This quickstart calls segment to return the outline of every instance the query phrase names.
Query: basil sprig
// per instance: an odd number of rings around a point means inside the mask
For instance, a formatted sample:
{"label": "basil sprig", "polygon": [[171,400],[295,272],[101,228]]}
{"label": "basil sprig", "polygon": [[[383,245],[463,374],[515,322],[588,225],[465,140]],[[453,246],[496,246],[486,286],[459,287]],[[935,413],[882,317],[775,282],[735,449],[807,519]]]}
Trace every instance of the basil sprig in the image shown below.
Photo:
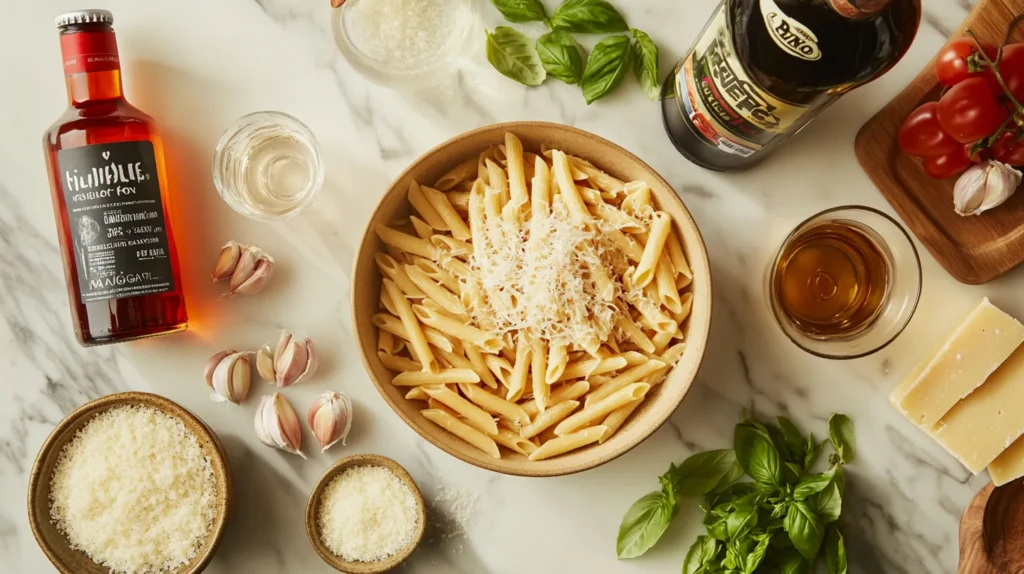
{"label": "basil sprig", "polygon": [[584,66],[583,64],[584,54],[582,46],[567,32],[560,30],[555,30],[541,36],[537,41],[537,51],[544,68],[550,76],[569,84],[578,84],[582,78]]}
{"label": "basil sprig", "polygon": [[[845,478],[842,465],[852,460],[856,449],[853,423],[846,415],[834,414],[830,420],[830,439],[818,444],[812,434],[805,437],[791,420],[779,416],[774,424],[761,422],[750,416],[735,427],[733,449],[697,453],[678,465],[671,464],[668,471],[659,478],[661,489],[645,495],[630,508],[620,527],[616,547],[619,558],[637,557],[653,547],[677,514],[681,497],[701,496],[707,534],[699,536],[686,555],[682,570],[684,574],[779,572],[785,574],[808,574],[822,554],[829,574],[847,574],[847,559],[842,533],[835,523],[840,517]],[[833,447],[828,470],[818,473],[809,472],[824,447]]]}
{"label": "basil sprig", "polygon": [[546,72],[540,60],[533,43],[524,35],[511,27],[499,26],[491,33],[487,33],[487,58],[494,68],[504,75],[526,85],[533,86],[540,85],[546,77]]}
{"label": "basil sprig", "polygon": [[515,23],[521,23],[537,21],[547,21],[547,15],[543,4],[538,0],[491,0],[492,5],[500,11],[507,21]]}
{"label": "basil sprig", "polygon": [[[658,76],[657,47],[647,34],[635,28],[631,30],[622,15],[606,0],[563,0],[549,19],[542,0],[489,0],[510,23],[542,22],[551,30],[538,38],[534,46],[527,46],[529,39],[508,27],[499,27],[487,36],[487,56],[492,65],[505,76],[530,86],[540,85],[549,75],[567,84],[579,84],[588,105],[616,89],[631,67],[640,86],[652,100],[661,96]],[[582,47],[571,33],[606,34],[631,31],[631,36],[619,35],[606,37],[599,41],[588,58]],[[537,61],[543,73],[538,72]]]}
{"label": "basil sprig", "polygon": [[565,0],[556,10],[551,19],[551,26],[555,29],[559,29],[577,33],[614,33],[627,31],[628,27],[625,20],[617,10],[606,0]]}

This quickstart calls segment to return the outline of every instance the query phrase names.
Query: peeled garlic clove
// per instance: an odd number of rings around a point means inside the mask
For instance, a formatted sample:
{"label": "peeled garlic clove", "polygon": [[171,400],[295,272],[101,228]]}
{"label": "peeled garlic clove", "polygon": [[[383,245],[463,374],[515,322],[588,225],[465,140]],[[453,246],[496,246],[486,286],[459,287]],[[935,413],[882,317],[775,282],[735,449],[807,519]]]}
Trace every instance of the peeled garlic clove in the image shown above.
{"label": "peeled garlic clove", "polygon": [[246,352],[230,354],[222,358],[217,365],[212,375],[212,387],[215,399],[221,402],[225,400],[239,405],[248,395],[251,383],[251,365]]}
{"label": "peeled garlic clove", "polygon": [[231,276],[239,260],[241,253],[241,246],[234,241],[230,241],[223,246],[219,255],[212,274],[213,279],[217,281],[225,279]]}
{"label": "peeled garlic clove", "polygon": [[269,382],[275,382],[276,376],[273,358],[269,346],[265,346],[257,352],[256,364],[259,375],[265,380]]}
{"label": "peeled garlic clove", "polygon": [[352,403],[348,394],[328,391],[316,397],[307,414],[307,421],[323,452],[340,440],[343,445],[352,425]]}
{"label": "peeled garlic clove", "polygon": [[262,397],[255,416],[255,431],[260,441],[269,446],[306,458],[301,449],[301,427],[295,411],[287,400],[278,392],[271,395]]}
{"label": "peeled garlic clove", "polygon": [[978,215],[1005,202],[1016,190],[1021,181],[1022,173],[1006,164],[990,159],[987,163],[974,165],[961,175],[954,186],[954,210],[960,215]]}
{"label": "peeled garlic clove", "polygon": [[204,378],[208,386],[212,389],[213,387],[213,375],[216,368],[224,358],[236,352],[234,349],[219,352],[211,357],[206,363],[204,367]]}

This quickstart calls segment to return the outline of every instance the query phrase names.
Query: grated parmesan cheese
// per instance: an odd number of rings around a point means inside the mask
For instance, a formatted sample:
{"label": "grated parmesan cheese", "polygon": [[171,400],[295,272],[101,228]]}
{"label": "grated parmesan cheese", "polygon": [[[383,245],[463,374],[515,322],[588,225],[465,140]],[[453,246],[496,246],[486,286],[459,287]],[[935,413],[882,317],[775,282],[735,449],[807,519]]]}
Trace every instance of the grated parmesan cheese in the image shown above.
{"label": "grated parmesan cheese", "polygon": [[94,561],[115,572],[144,573],[173,570],[187,563],[196,555],[207,535],[215,515],[216,490],[212,467],[197,439],[180,420],[150,407],[125,406],[112,408],[96,416],[82,428],[60,453],[51,481],[51,520],[67,538],[71,546],[84,552]]}
{"label": "grated parmesan cheese", "polygon": [[[469,309],[476,324],[498,335],[525,329],[550,343],[567,345],[584,341],[605,341],[613,331],[615,320],[625,304],[619,269],[626,263],[619,252],[608,244],[603,229],[607,222],[595,220],[582,226],[571,217],[563,203],[555,202],[547,216],[533,216],[523,228],[503,218],[488,218],[484,224],[484,246],[475,245],[469,263],[473,274],[467,281],[477,281],[484,295],[483,305]],[[610,296],[599,292],[592,270],[602,266],[614,284]]]}
{"label": "grated parmesan cheese", "polygon": [[457,24],[459,3],[452,0],[350,0],[344,8],[349,11],[351,20],[346,28],[353,43],[370,59],[387,64],[389,68],[412,70],[436,56],[451,39]]}
{"label": "grated parmesan cheese", "polygon": [[325,488],[318,518],[321,539],[331,552],[349,561],[372,562],[381,560],[396,553],[411,541],[419,525],[418,503],[410,488],[388,469],[380,466],[365,465],[352,467],[344,471]]}

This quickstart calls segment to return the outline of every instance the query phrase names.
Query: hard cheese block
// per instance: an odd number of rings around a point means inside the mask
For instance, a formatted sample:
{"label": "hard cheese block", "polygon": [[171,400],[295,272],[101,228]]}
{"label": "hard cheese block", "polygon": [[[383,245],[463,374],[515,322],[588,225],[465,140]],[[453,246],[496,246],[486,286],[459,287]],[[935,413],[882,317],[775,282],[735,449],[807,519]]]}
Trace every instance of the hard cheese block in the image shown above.
{"label": "hard cheese block", "polygon": [[890,398],[894,406],[912,422],[929,430],[960,401],[983,383],[1024,340],[1024,326],[994,306],[985,297],[962,321],[935,352],[924,359],[893,392]]}
{"label": "hard cheese block", "polygon": [[931,431],[932,437],[944,447],[974,473],[978,473],[996,458],[1024,433],[1024,346],[1017,349],[981,386],[951,409]]}
{"label": "hard cheese block", "polygon": [[1024,437],[1017,440],[991,463],[988,468],[991,477],[993,482],[996,486],[1000,486],[1010,482],[1024,475]]}

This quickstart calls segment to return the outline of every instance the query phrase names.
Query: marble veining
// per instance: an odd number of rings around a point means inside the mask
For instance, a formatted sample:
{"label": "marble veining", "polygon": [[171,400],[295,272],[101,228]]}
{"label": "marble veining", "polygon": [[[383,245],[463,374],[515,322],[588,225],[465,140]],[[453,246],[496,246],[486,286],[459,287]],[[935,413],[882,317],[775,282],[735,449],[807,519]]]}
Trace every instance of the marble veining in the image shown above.
{"label": "marble veining", "polygon": [[[618,562],[613,547],[619,520],[633,500],[655,487],[658,474],[693,451],[727,446],[741,408],[788,416],[820,436],[831,411],[844,411],[856,421],[860,452],[850,472],[843,517],[853,573],[942,574],[956,569],[958,515],[988,477],[973,476],[891,409],[886,395],[946,326],[984,294],[1017,316],[1024,316],[1020,270],[981,288],[958,285],[924,252],[924,291],[916,317],[893,345],[865,359],[837,363],[811,357],[788,342],[769,317],[762,285],[764,268],[778,243],[798,221],[836,204],[865,204],[893,213],[857,165],[851,145],[857,129],[916,74],[971,9],[967,0],[926,1],[920,33],[906,58],[882,79],[843,98],[764,164],[744,174],[716,174],[694,167],[678,156],[662,132],[659,109],[630,84],[597,104],[586,107],[576,88],[552,82],[531,90],[502,78],[483,61],[483,36],[455,76],[424,93],[400,93],[376,86],[359,76],[334,49],[326,0],[235,0],[153,3],[107,0],[101,4],[114,11],[128,98],[160,121],[165,131],[193,329],[186,335],[114,347],[83,350],[73,340],[39,136],[65,106],[54,15],[83,6],[73,0],[9,3],[0,22],[0,77],[5,78],[0,136],[0,557],[6,573],[29,574],[54,572],[35,544],[24,517],[27,476],[37,449],[62,416],[89,399],[130,388],[161,393],[193,410],[218,432],[227,446],[238,490],[238,505],[210,574],[329,572],[306,542],[302,518],[307,494],[323,470],[342,455],[372,451],[396,458],[412,472],[430,501],[432,518],[424,545],[401,571],[420,573],[678,572],[689,543],[699,532],[697,510],[687,503],[660,545],[640,560]],[[350,268],[364,223],[389,181],[424,150],[462,131],[493,122],[525,119],[556,121],[593,131],[630,149],[658,170],[678,191],[700,225],[710,253],[714,280],[714,321],[705,364],[690,395],[664,428],[627,455],[598,469],[570,477],[535,480],[494,475],[465,465],[421,440],[388,409],[363,372],[351,333],[348,307]],[[256,348],[285,327],[306,331],[325,352],[320,374],[286,394],[301,412],[323,390],[336,387],[353,395],[357,416],[347,445],[304,460],[261,446],[251,429],[256,396],[239,408],[211,402],[199,374],[205,357],[225,347]],[[324,193],[312,210],[285,224],[264,225],[242,219],[220,202],[210,180],[210,156],[219,133],[236,117],[260,109],[277,109],[298,116],[318,134],[328,166]],[[683,54],[715,6],[715,1],[634,0],[617,2],[632,25],[646,30],[661,47],[661,74]],[[229,239],[258,243],[280,262],[272,286],[256,297],[224,299],[207,275],[220,244]],[[474,512],[458,523],[452,490],[479,501]],[[500,16],[483,0],[477,0],[482,29],[501,24]]]}

